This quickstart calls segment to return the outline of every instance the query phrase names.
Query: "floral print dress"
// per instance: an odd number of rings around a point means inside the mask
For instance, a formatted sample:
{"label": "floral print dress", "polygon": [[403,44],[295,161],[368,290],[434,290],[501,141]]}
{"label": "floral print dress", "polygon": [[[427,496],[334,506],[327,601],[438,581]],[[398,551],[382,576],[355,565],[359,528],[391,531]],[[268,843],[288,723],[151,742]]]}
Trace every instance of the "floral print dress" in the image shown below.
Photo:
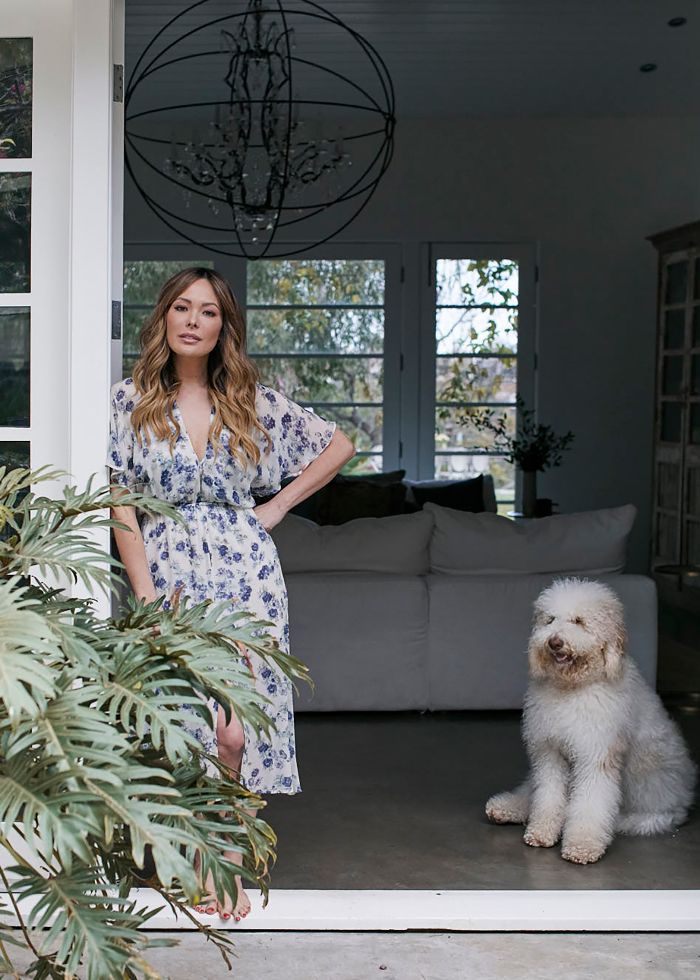
{"label": "floral print dress", "polygon": [[[179,587],[194,600],[230,600],[234,609],[243,608],[274,624],[273,632],[282,650],[289,652],[287,593],[275,544],[254,513],[253,491],[261,497],[279,491],[282,479],[300,472],[328,446],[336,426],[267,386],[257,383],[256,407],[259,420],[273,439],[270,449],[262,433],[254,433],[262,452],[259,464],[245,467],[228,453],[230,433],[224,426],[216,456],[210,440],[201,462],[194,451],[176,401],[173,412],[181,428],[172,455],[167,442],[150,433],[151,442],[138,445],[129,418],[139,396],[129,376],[111,387],[111,424],[106,463],[112,469],[112,482],[165,500],[177,506],[187,521],[186,528],[168,517],[137,512],[155,592],[167,595],[163,606],[170,609],[170,596]],[[244,723],[245,741],[240,777],[247,788],[258,793],[291,794],[300,791],[295,748],[292,687],[288,679],[251,652],[256,688],[272,702],[262,706],[277,728],[267,737]],[[183,722],[210,753],[216,754],[215,727],[204,727],[197,716],[183,709]]]}

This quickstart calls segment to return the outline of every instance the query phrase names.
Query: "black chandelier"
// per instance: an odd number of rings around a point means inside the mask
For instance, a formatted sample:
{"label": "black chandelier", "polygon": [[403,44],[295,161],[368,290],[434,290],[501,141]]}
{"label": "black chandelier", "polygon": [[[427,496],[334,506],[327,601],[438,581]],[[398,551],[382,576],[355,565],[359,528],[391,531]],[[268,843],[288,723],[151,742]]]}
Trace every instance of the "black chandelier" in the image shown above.
{"label": "black chandelier", "polygon": [[[391,161],[395,121],[393,87],[383,59],[366,39],[312,0],[239,0],[198,0],[167,22],[146,46],[132,70],[125,95],[125,155],[127,171],[149,208],[177,235],[217,253],[253,258],[291,256],[332,238],[353,221],[368,202]],[[196,91],[191,101],[169,102],[171,92],[184,87]],[[358,69],[358,81],[338,69],[340,61],[350,58]],[[319,62],[318,50],[326,51],[337,67]]]}

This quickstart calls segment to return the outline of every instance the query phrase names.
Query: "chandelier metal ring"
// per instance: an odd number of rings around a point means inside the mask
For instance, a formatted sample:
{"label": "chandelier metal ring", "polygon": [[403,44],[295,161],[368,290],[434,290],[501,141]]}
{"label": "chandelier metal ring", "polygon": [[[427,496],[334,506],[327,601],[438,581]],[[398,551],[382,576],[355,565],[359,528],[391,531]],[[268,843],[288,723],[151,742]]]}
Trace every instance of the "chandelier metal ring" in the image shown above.
{"label": "chandelier metal ring", "polygon": [[[167,21],[143,49],[131,72],[125,96],[125,159],[127,172],[150,210],[177,235],[217,253],[253,258],[290,256],[332,239],[356,218],[371,198],[392,157],[395,125],[393,85],[383,60],[368,40],[313,0],[242,0],[240,10],[200,21],[197,16],[211,14],[217,0],[198,0]],[[339,31],[363,69],[360,81],[314,58],[314,44],[336,38]],[[157,92],[181,88],[183,67],[203,80],[205,98],[158,104]],[[288,228],[304,235],[303,244],[289,240]],[[205,243],[200,232],[215,232]],[[179,210],[175,189],[184,196]],[[219,45],[210,43],[215,31]]]}

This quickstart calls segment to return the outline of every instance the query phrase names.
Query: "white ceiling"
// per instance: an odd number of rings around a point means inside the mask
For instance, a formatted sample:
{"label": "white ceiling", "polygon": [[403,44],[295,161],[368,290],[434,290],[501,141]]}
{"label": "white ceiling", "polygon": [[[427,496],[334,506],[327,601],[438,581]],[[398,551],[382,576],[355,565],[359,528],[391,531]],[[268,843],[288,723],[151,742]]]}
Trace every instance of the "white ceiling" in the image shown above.
{"label": "white ceiling", "polygon": [[[326,0],[322,5],[371,42],[386,62],[396,93],[397,117],[436,117],[534,115],[686,115],[700,112],[700,2],[696,0]],[[326,31],[317,21],[296,25],[300,49],[340,71],[362,80],[367,77],[366,61],[341,30]],[[187,0],[127,0],[127,74],[144,45],[169,18],[189,5]],[[209,76],[204,65],[186,61],[174,76],[152,77],[151,95],[185,102],[211,97],[221,84],[219,70]],[[190,16],[189,25],[205,14],[211,18],[242,9],[244,0],[209,0]],[[688,24],[679,28],[668,27],[666,21],[675,16],[687,16]],[[645,62],[657,62],[658,70],[644,75],[638,67]],[[287,9],[301,9],[301,0],[282,0]]]}

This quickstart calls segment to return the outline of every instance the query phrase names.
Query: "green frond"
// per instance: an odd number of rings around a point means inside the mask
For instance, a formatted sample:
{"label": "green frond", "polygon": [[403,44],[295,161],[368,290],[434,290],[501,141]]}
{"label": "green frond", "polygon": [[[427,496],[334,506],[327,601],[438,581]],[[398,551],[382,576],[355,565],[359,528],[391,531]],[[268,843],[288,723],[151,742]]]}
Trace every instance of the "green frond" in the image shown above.
{"label": "green frond", "polygon": [[17,580],[12,578],[7,581],[0,580],[0,698],[10,719],[14,719],[21,714],[36,715],[55,692],[55,674],[44,661],[44,656],[56,653],[57,649],[51,629],[40,615],[29,608],[30,600],[25,599],[22,589],[17,588]]}
{"label": "green frond", "polygon": [[0,557],[4,566],[11,572],[26,574],[35,566],[44,576],[47,572],[70,575],[74,582],[81,581],[89,592],[96,586],[104,591],[114,591],[116,587],[110,566],[124,568],[123,563],[109,554],[84,532],[124,524],[105,514],[106,508],[129,504],[147,512],[164,514],[182,523],[185,519],[173,505],[144,494],[131,493],[126,497],[116,497],[110,486],[102,486],[93,491],[91,484],[96,474],[91,474],[84,492],[71,485],[64,486],[62,500],[27,493],[18,510],[22,520],[11,522],[17,533],[8,541],[0,542]]}
{"label": "green frond", "polygon": [[74,856],[88,863],[91,858],[86,836],[94,829],[90,820],[70,811],[71,804],[88,802],[85,794],[71,789],[69,785],[72,773],[52,771],[40,755],[29,759],[27,752],[4,760],[0,766],[0,836],[7,838],[14,823],[21,824],[26,843],[39,860],[48,861],[53,851],[67,868],[72,865]]}
{"label": "green frond", "polygon": [[197,740],[181,726],[183,707],[189,707],[201,713],[206,723],[206,706],[193,690],[190,681],[174,674],[170,660],[152,652],[144,645],[116,649],[114,655],[112,669],[97,697],[96,706],[104,711],[112,725],[120,724],[124,731],[133,730],[139,739],[147,737],[155,748],[164,750],[169,760],[174,764],[190,758],[199,747]]}
{"label": "green frond", "polygon": [[137,912],[133,900],[108,893],[96,869],[89,867],[74,869],[71,874],[61,873],[44,877],[32,870],[20,866],[9,869],[19,877],[12,887],[16,897],[23,900],[35,899],[27,918],[28,924],[35,929],[46,929],[42,945],[49,946],[55,942],[59,943],[53,962],[54,967],[61,967],[67,975],[75,974],[83,964],[85,980],[102,980],[122,977],[126,968],[133,960],[133,952],[137,952],[148,942],[138,929],[142,916]]}
{"label": "green frond", "polygon": [[[193,867],[182,857],[181,848],[196,841],[196,837],[184,823],[182,827],[170,827],[157,820],[164,816],[187,816],[189,811],[177,802],[161,802],[169,791],[158,780],[169,774],[164,771],[132,764],[118,769],[122,786],[112,786],[90,778],[85,779],[85,786],[91,790],[99,804],[117,821],[126,825],[129,829],[134,862],[140,869],[144,864],[145,847],[150,845],[160,881],[167,887],[177,879],[188,893],[196,891],[196,880]],[[139,784],[140,779],[147,780]]]}
{"label": "green frond", "polygon": [[72,771],[79,766],[96,769],[114,764],[115,755],[126,755],[129,751],[129,741],[101,712],[92,707],[102,694],[101,688],[95,684],[63,689],[37,717],[21,719],[12,729],[7,738],[5,748],[6,758],[10,759],[29,750],[40,751],[47,765],[54,764],[64,771]]}
{"label": "green frond", "polygon": [[[3,955],[2,950],[8,946],[12,946],[23,949],[27,947],[25,943],[11,926],[3,922],[0,925],[0,975],[3,975],[2,971],[8,963],[3,961]],[[0,917],[14,919],[13,913],[10,911],[10,907],[3,901],[0,901]]]}

